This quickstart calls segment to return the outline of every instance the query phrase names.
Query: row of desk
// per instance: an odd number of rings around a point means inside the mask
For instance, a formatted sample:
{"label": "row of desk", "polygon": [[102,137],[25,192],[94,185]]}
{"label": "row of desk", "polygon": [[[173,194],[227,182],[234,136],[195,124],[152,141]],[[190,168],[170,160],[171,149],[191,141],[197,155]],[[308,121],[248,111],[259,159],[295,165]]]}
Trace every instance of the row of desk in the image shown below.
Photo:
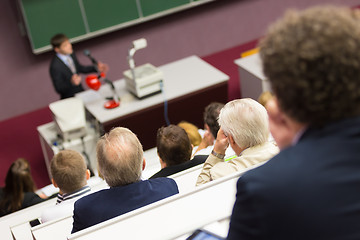
{"label": "row of desk", "polygon": [[[189,121],[199,127],[203,127],[203,109],[210,103],[216,101],[225,103],[229,100],[227,92],[229,76],[214,67],[196,56],[192,56],[158,67],[164,73],[163,88],[163,93],[159,94],[140,100],[135,97],[126,90],[125,81],[122,79],[114,82],[117,94],[121,97],[121,106],[111,110],[103,108],[104,96],[113,96],[109,85],[102,86],[99,91],[89,90],[75,95],[84,101],[86,109],[90,114],[99,124],[102,131],[107,132],[115,126],[122,126],[127,127],[136,133],[143,145],[145,150],[155,146],[155,138],[157,129],[166,124],[164,116],[164,101],[168,101],[168,115],[171,123],[176,124],[183,120]],[[255,99],[264,91],[270,90],[270,86],[263,74],[260,59],[258,54],[254,54],[247,57],[235,60],[235,64],[239,65],[239,73],[241,81],[241,89],[242,97],[249,97]]]}
{"label": "row of desk", "polygon": [[[164,92],[141,100],[136,98],[126,90],[125,83],[123,79],[114,82],[117,94],[121,97],[121,104],[119,108],[108,110],[103,107],[104,96],[111,96],[112,93],[108,85],[101,87],[99,91],[89,90],[75,95],[84,101],[86,109],[99,123],[107,133],[113,126],[134,126],[129,129],[139,129],[139,131],[134,130],[144,141],[144,148],[147,149],[154,146],[153,140],[148,143],[146,134],[150,134],[141,126],[145,123],[152,125],[155,121],[156,129],[160,126],[165,124],[163,113],[163,105],[165,98],[169,103],[169,117],[172,123],[176,124],[180,121],[185,120],[191,122],[200,127],[203,126],[203,109],[211,102],[216,101],[226,103],[228,100],[227,95],[227,91],[229,76],[214,67],[196,56],[192,56],[158,67],[164,74]],[[270,86],[263,73],[259,54],[254,54],[249,56],[235,60],[235,64],[239,66],[239,73],[241,81],[241,96],[256,99],[264,91],[270,90]]]}
{"label": "row of desk", "polygon": [[177,124],[181,121],[185,120],[194,124],[201,128],[203,127],[203,110],[210,103],[215,101],[224,103],[227,102],[227,90],[229,77],[225,74],[196,56],[190,56],[186,58],[158,67],[164,73],[163,86],[163,92],[143,99],[138,99],[126,90],[125,80],[121,79],[113,82],[115,87],[116,92],[121,98],[121,102],[119,108],[109,109],[105,109],[103,105],[107,96],[112,96],[112,92],[109,85],[102,85],[99,91],[89,90],[80,93],[75,96],[83,100],[86,109],[89,122],[90,122],[89,133],[85,138],[85,149],[83,144],[78,140],[69,141],[59,145],[53,144],[60,141],[53,123],[48,123],[37,128],[39,135],[46,164],[49,170],[49,163],[53,156],[63,148],[76,150],[80,152],[86,151],[92,166],[96,166],[96,160],[94,146],[99,136],[113,128],[119,126],[129,128],[137,135],[145,150],[155,147],[157,130],[162,126],[166,125],[164,114],[164,102],[167,101],[168,111],[168,118],[172,124]]}
{"label": "row of desk", "polygon": [[[196,166],[181,173],[175,174],[169,177],[174,179],[178,185],[179,189],[179,194],[167,198],[106,221],[85,229],[74,234],[70,234],[73,220],[72,216],[68,216],[44,223],[34,227],[30,227],[28,221],[32,219],[40,214],[39,207],[43,210],[45,206],[40,205],[31,207],[26,211],[22,210],[23,219],[16,225],[14,219],[8,218],[12,222],[9,226],[13,239],[18,240],[39,240],[52,239],[56,240],[75,239],[117,239],[120,237],[126,239],[170,239],[177,238],[182,239],[192,233],[195,229],[224,220],[228,220],[234,203],[236,190],[236,182],[241,173],[237,173],[195,188],[195,180],[201,170],[201,166]],[[221,230],[223,236],[227,235],[228,223]],[[0,221],[0,227],[8,223]],[[136,231],[136,226],[140,227],[142,231]],[[4,239],[10,239],[7,235],[3,235]],[[56,204],[53,200],[51,203]]]}
{"label": "row of desk", "polygon": [[175,180],[179,188],[179,194],[174,195],[95,225],[70,235],[72,224],[72,216],[70,216],[50,222],[31,228],[32,234],[35,240],[43,240],[51,238],[55,240],[61,240],[65,239],[74,240],[107,239],[143,239],[166,240],[171,239],[184,240],[197,229],[205,228],[225,238],[227,234],[229,226],[229,222],[236,196],[236,184],[238,179],[244,172],[262,165],[264,163],[260,163],[256,165],[200,186],[195,187],[196,179],[203,166],[196,166],[168,177]]}
{"label": "row of desk", "polygon": [[[210,103],[215,101],[226,103],[228,99],[227,90],[229,77],[225,74],[196,56],[190,56],[159,67],[164,75],[164,91],[159,94],[140,100],[127,91],[124,78],[113,82],[117,93],[122,98],[120,107],[113,109],[104,109],[105,96],[113,96],[109,85],[102,86],[99,91],[89,90],[75,95],[84,101],[90,124],[89,133],[84,139],[84,144],[78,140],[62,143],[62,147],[53,143],[59,141],[53,122],[37,127],[46,164],[49,171],[49,164],[54,154],[63,148],[76,150],[87,153],[91,165],[96,167],[95,147],[98,137],[112,128],[118,126],[126,127],[130,129],[137,135],[145,150],[152,148],[156,145],[156,134],[159,127],[166,125],[164,114],[164,104],[166,100],[168,107],[168,116],[171,123],[176,124],[183,120],[190,122],[201,128],[203,124],[203,109]],[[255,54],[234,61],[239,67],[239,72],[241,81],[242,97],[257,99],[261,92],[271,89],[263,74],[259,55]]]}
{"label": "row of desk", "polygon": [[[112,94],[109,86],[102,86],[99,92],[89,90],[76,95],[83,100],[91,122],[96,123],[91,126],[92,131],[86,138],[86,148],[93,150],[99,135],[117,126],[122,126],[131,129],[139,138],[145,149],[154,154],[155,150],[150,148],[155,147],[156,133],[157,129],[166,124],[164,118],[164,99],[168,102],[170,122],[176,124],[184,119],[201,127],[203,123],[203,109],[212,101],[227,102],[227,90],[229,77],[196,56],[191,56],[159,67],[164,74],[164,89],[163,93],[140,100],[131,95],[126,89],[124,80],[119,80],[114,82],[117,93],[121,98],[121,104],[119,108],[108,110],[102,107],[104,102],[104,97]],[[195,229],[215,221],[229,218],[234,200],[236,180],[242,173],[207,185],[192,191],[186,184],[180,189],[183,194],[160,202],[108,221],[68,237],[68,239],[89,239],[119,236],[134,237],[135,232],[140,237],[145,237],[151,239],[169,239],[177,236],[181,239]],[[239,59],[234,62],[238,65],[242,83],[242,96],[256,99],[259,94],[268,88],[267,83],[260,70],[254,65],[259,65],[258,55],[254,55],[243,59]],[[47,165],[53,155],[61,149],[53,144],[56,138],[54,123],[49,123],[38,128]],[[176,176],[180,183],[192,173],[192,178],[198,175],[199,168],[187,173],[182,173]],[[146,179],[159,169],[159,162],[149,164]],[[80,143],[75,141],[74,143],[66,143],[75,150],[82,151]],[[139,226],[139,222],[143,231],[134,231],[133,225]],[[196,213],[200,219],[192,218],[188,221],[189,216]],[[161,235],[156,234],[155,223],[160,229]],[[94,151],[90,155],[95,163]],[[164,231],[164,224],[168,223]],[[171,220],[164,222],[165,218]],[[159,219],[160,214],[164,219]],[[165,217],[170,213],[169,218]]]}
{"label": "row of desk", "polygon": [[176,124],[183,120],[193,123],[199,127],[203,127],[203,110],[212,101],[227,102],[227,89],[229,77],[225,74],[196,56],[191,56],[159,67],[157,68],[164,73],[163,86],[163,93],[157,94],[141,100],[135,97],[127,91],[124,80],[115,81],[114,83],[117,94],[121,97],[120,107],[111,110],[103,108],[104,96],[112,96],[109,85],[104,86],[98,91],[89,90],[75,95],[84,101],[86,109],[97,122],[105,133],[115,126],[120,126],[129,128],[137,135],[145,150],[155,146],[156,134],[157,130],[162,126],[166,125],[164,114],[164,101],[168,101],[168,116],[171,123]]}

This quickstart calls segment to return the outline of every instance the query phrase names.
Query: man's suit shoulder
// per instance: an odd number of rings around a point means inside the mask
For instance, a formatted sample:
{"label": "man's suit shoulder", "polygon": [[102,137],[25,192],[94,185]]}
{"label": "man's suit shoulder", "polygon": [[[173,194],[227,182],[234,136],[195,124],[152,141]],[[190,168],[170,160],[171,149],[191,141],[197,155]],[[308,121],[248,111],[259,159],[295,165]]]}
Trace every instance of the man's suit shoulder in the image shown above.
{"label": "man's suit shoulder", "polygon": [[137,182],[124,186],[115,187],[107,189],[104,189],[85,196],[77,201],[78,203],[82,202],[95,201],[101,201],[105,199],[110,195],[120,192],[123,192],[132,191],[136,189],[140,191],[157,191],[168,192],[172,194],[178,193],[178,188],[176,183],[173,179],[162,177],[161,178],[151,179]]}
{"label": "man's suit shoulder", "polygon": [[288,184],[289,179],[295,179],[297,174],[301,175],[302,167],[299,166],[299,162],[293,158],[297,150],[289,148],[281,152],[268,161],[264,164],[254,169],[248,171],[239,179],[238,183],[246,184],[248,190],[267,192],[267,189],[275,188],[273,190],[274,192],[277,187],[281,188],[284,184]]}
{"label": "man's suit shoulder", "polygon": [[149,178],[152,179],[153,179],[161,177],[166,177],[177,173],[188,169],[198,165],[204,163],[208,155],[197,155],[191,160],[189,160],[183,163],[167,167],[166,167],[162,169],[158,172]]}
{"label": "man's suit shoulder", "polygon": [[159,177],[161,178],[150,179],[143,182],[151,183],[149,184],[154,185],[156,185],[162,188],[166,187],[171,190],[177,190],[178,192],[178,187],[174,179],[163,177]]}

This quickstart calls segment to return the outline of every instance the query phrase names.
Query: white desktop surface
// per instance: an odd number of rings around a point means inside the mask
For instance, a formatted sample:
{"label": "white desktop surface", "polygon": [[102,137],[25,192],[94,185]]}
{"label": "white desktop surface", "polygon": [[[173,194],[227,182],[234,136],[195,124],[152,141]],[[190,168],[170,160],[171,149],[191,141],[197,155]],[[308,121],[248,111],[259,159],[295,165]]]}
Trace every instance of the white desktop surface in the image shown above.
{"label": "white desktop surface", "polygon": [[[203,185],[192,192],[184,194],[175,195],[144,207],[101,223],[78,232],[68,237],[68,239],[73,240],[108,239],[145,239],[152,240],[173,239],[222,219],[226,219],[230,217],[235,200],[236,190],[236,183],[240,174],[237,173]],[[134,226],[141,226],[138,232]]]}
{"label": "white desktop surface", "polygon": [[[42,203],[34,205],[3,217],[0,220],[4,219],[4,221],[0,221],[0,229],[0,233],[4,233],[3,234],[0,239],[9,239],[13,240],[12,236],[17,240],[32,240],[34,239],[31,232],[31,227],[29,221],[40,218],[41,215],[45,209],[55,206],[57,198],[52,198]],[[98,191],[102,189],[109,188],[106,182],[99,177],[91,177],[87,182],[91,188],[93,192]],[[58,239],[62,236],[61,234],[53,235],[53,231],[44,239]],[[3,227],[8,228],[9,236],[6,236],[8,232],[2,232]],[[71,224],[69,231],[63,233],[64,238],[71,230],[72,225]],[[37,228],[42,227],[46,224],[41,224],[37,226]],[[52,188],[56,191],[55,187]],[[53,195],[56,192],[52,192]],[[11,234],[9,233],[11,228]]]}
{"label": "white desktop surface", "polygon": [[113,109],[105,109],[103,106],[106,100],[104,98],[108,96],[112,96],[109,85],[102,85],[99,91],[89,90],[76,94],[76,97],[82,98],[88,111],[101,123],[105,123],[118,118],[147,108],[163,102],[165,98],[171,100],[190,93],[227,81],[230,78],[225,74],[203,60],[196,56],[190,56],[162,66],[157,68],[164,73],[164,92],[141,100],[138,99],[129,93],[126,89],[125,79],[118,80],[113,82],[117,93],[121,97],[120,107]]}
{"label": "white desktop surface", "polygon": [[[2,240],[12,240],[14,239],[11,232],[11,227],[25,223],[27,223],[31,220],[38,218],[41,214],[44,209],[53,206],[56,202],[56,198],[54,198],[43,202],[29,207],[18,211],[11,214],[6,215],[0,218],[0,231],[1,235],[0,235]],[[25,232],[20,235],[25,235],[30,232]]]}

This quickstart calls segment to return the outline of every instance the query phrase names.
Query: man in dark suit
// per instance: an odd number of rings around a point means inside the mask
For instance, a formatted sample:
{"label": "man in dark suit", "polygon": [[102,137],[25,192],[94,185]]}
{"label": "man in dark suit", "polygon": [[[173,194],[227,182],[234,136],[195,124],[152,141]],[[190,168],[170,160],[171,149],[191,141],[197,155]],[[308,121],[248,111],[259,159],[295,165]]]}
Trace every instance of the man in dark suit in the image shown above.
{"label": "man in dark suit", "polygon": [[85,66],[80,64],[76,57],[75,53],[73,51],[72,45],[66,35],[62,34],[57,34],[51,38],[51,44],[56,54],[53,58],[50,64],[50,75],[55,89],[58,94],[60,94],[61,99],[72,97],[77,93],[83,91],[84,89],[81,83],[81,77],[78,73],[86,73],[97,72],[98,69],[101,72],[105,72],[109,69],[107,65],[99,62],[96,70],[95,66]]}
{"label": "man in dark suit", "polygon": [[315,7],[301,12],[291,11],[282,19],[273,25],[259,46],[265,75],[270,82],[275,96],[267,106],[269,114],[271,131],[281,150],[279,154],[262,166],[246,173],[238,180],[236,200],[231,218],[228,239],[272,239],[276,240],[289,239],[324,239],[329,240],[360,239],[360,125],[360,11],[326,6],[328,7]]}
{"label": "man in dark suit", "polygon": [[208,155],[199,155],[194,157],[194,159],[190,160],[192,151],[192,146],[189,138],[185,130],[179,126],[173,125],[168,126],[159,128],[157,134],[157,150],[160,162],[160,163],[162,169],[151,177],[150,179],[169,176],[178,172],[182,171],[200,164],[204,163]]}
{"label": "man in dark suit", "polygon": [[74,218],[72,233],[76,232],[109,219],[131,211],[157,201],[178,193],[178,189],[177,185],[173,179],[165,178],[160,178],[144,181],[140,180],[142,171],[145,167],[145,161],[143,157],[143,149],[136,135],[126,128],[117,127],[113,129],[107,134],[99,139],[97,146],[98,170],[110,187],[110,189],[102,190],[86,196],[75,202],[73,220]]}

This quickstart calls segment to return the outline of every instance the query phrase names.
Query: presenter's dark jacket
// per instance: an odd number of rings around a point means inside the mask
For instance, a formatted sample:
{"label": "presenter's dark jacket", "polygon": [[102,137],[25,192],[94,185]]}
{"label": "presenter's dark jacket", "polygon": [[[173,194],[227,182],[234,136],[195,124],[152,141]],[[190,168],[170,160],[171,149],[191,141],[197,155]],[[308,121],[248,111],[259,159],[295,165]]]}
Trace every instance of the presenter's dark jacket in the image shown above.
{"label": "presenter's dark jacket", "polygon": [[[69,67],[56,55],[55,55],[52,60],[50,64],[50,68],[49,70],[53,85],[57,93],[60,94],[61,99],[72,97],[77,93],[84,90],[82,84],[76,85],[72,85],[71,79],[73,74]],[[75,54],[73,53],[71,56],[75,65],[76,71],[78,73],[87,73],[96,72],[96,69],[92,66],[85,66],[81,65],[77,59]]]}
{"label": "presenter's dark jacket", "polygon": [[104,221],[115,217],[160,200],[178,193],[178,188],[176,183],[173,179],[167,178],[158,178],[156,179],[141,181],[124,186],[114,187],[99,191],[81,198],[75,202],[73,219],[74,218],[72,233],[76,232]]}
{"label": "presenter's dark jacket", "polygon": [[329,240],[360,239],[360,118],[356,117],[329,124],[320,129],[311,128],[305,131],[297,144],[282,151],[267,163],[260,167],[246,173],[238,180],[236,201],[232,213],[228,239],[239,239],[243,240],[256,239],[279,240],[300,239],[314,240],[324,239]]}
{"label": "presenter's dark jacket", "polygon": [[162,169],[149,178],[150,179],[152,179],[160,177],[166,177],[171,175],[185,170],[203,163],[205,162],[208,156],[209,155],[196,155],[193,159],[180,164],[166,167]]}

